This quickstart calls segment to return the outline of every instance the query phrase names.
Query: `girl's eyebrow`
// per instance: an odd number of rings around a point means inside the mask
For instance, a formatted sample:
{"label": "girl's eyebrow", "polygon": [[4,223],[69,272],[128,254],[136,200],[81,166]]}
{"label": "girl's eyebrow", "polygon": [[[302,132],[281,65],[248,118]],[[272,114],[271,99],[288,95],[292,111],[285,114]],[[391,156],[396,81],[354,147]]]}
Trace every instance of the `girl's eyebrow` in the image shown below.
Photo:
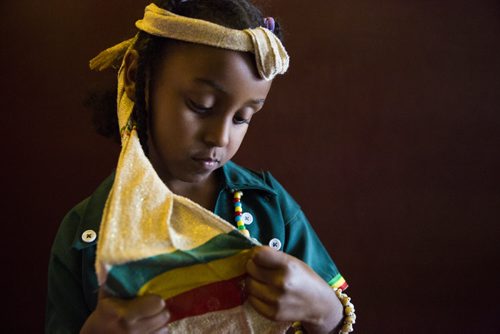
{"label": "girl's eyebrow", "polygon": [[222,86],[216,82],[212,80],[203,78],[195,78],[194,81],[200,83],[205,84],[224,94],[228,94],[227,90]]}
{"label": "girl's eyebrow", "polygon": [[[228,95],[228,93],[226,89],[222,86],[216,82],[212,80],[204,78],[195,78],[194,81],[200,83],[207,85],[213,88],[223,94]],[[253,99],[249,100],[249,103],[259,105],[264,103],[266,99]]]}
{"label": "girl's eyebrow", "polygon": [[259,105],[264,104],[265,100],[266,99],[253,99],[249,101],[252,104]]}

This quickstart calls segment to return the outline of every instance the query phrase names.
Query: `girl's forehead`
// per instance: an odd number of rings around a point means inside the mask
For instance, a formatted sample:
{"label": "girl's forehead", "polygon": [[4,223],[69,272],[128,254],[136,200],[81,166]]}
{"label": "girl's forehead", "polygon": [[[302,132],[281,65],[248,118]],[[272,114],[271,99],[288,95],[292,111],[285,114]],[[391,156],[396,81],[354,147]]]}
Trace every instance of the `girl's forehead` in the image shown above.
{"label": "girl's forehead", "polygon": [[155,75],[157,79],[166,83],[191,83],[207,81],[222,85],[225,89],[238,88],[236,86],[254,90],[256,94],[267,95],[271,82],[263,80],[259,75],[256,67],[254,55],[250,53],[235,51],[192,43],[182,42],[177,42],[167,44],[163,50],[163,54],[157,67]]}
{"label": "girl's forehead", "polygon": [[160,60],[161,64],[160,67],[166,68],[170,71],[181,71],[215,73],[220,72],[222,68],[230,67],[234,67],[247,69],[254,73],[256,79],[260,79],[256,68],[254,55],[248,52],[242,52],[229,50],[221,48],[192,43],[175,41],[174,43],[168,43],[164,49]]}

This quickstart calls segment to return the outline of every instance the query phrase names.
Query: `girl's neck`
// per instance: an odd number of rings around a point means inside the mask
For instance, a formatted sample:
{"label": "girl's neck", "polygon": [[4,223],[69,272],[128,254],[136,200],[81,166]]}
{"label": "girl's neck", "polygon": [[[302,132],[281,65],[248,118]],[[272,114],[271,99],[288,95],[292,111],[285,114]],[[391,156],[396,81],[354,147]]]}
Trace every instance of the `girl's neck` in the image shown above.
{"label": "girl's neck", "polygon": [[194,183],[190,183],[181,181],[177,181],[167,182],[166,183],[170,190],[174,193],[181,196],[186,197],[202,206],[207,209],[212,211],[214,210],[220,184],[220,179],[215,171],[206,179],[200,182]]}

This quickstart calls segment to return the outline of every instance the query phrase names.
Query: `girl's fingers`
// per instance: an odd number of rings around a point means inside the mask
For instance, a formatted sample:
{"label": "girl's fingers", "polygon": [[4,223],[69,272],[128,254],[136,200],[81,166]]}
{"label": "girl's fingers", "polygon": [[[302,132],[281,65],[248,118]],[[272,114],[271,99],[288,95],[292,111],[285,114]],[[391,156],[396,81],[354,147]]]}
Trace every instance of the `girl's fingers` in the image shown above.
{"label": "girl's fingers", "polygon": [[110,297],[109,292],[108,294],[102,286],[101,286],[98,291],[98,300],[105,298]]}
{"label": "girl's fingers", "polygon": [[165,306],[165,302],[160,296],[154,295],[145,295],[147,296],[142,296],[130,301],[126,301],[130,304],[127,305],[125,314],[123,314],[123,317],[126,321],[131,322],[144,318],[152,317],[157,315],[164,310]]}
{"label": "girl's fingers", "polygon": [[249,295],[248,299],[249,303],[253,306],[256,311],[265,317],[272,320],[277,321],[293,321],[297,320],[296,317],[301,315],[293,313],[291,309],[281,307],[280,305],[270,304],[264,301],[253,295]]}
{"label": "girl's fingers", "polygon": [[133,327],[137,329],[138,332],[145,333],[159,334],[160,333],[167,333],[167,329],[166,326],[170,317],[169,311],[164,310],[159,313],[153,316],[146,318],[141,319],[134,323]]}
{"label": "girl's fingers", "polygon": [[247,291],[250,296],[253,296],[264,302],[268,304],[275,305],[277,304],[280,295],[279,291],[275,288],[271,286],[267,285],[249,277],[246,281],[245,286]]}
{"label": "girl's fingers", "polygon": [[168,328],[166,327],[162,327],[162,328],[157,330],[151,333],[154,334],[168,334],[169,332]]}
{"label": "girl's fingers", "polygon": [[282,252],[274,250],[274,249],[268,246],[263,246],[259,247],[255,247],[251,258],[255,263],[258,267],[264,267],[270,269],[274,269],[285,268],[287,265],[288,258],[286,254]]}
{"label": "girl's fingers", "polygon": [[277,320],[276,317],[276,313],[275,308],[266,303],[258,298],[252,295],[249,295],[248,299],[249,303],[253,306],[256,311],[265,317],[272,320]]}
{"label": "girl's fingers", "polygon": [[253,259],[249,259],[246,266],[247,272],[252,278],[261,282],[278,287],[282,285],[282,269],[271,269],[264,267],[258,266]]}
{"label": "girl's fingers", "polygon": [[93,319],[92,324],[86,325],[88,332],[95,332],[97,328],[101,332],[117,332],[152,333],[156,332],[161,333],[165,332],[161,329],[166,326],[170,317],[169,311],[165,309],[165,302],[160,296],[154,295],[148,295],[129,300],[112,297],[110,297],[101,291],[99,293],[99,298],[96,310],[92,314],[89,318]]}

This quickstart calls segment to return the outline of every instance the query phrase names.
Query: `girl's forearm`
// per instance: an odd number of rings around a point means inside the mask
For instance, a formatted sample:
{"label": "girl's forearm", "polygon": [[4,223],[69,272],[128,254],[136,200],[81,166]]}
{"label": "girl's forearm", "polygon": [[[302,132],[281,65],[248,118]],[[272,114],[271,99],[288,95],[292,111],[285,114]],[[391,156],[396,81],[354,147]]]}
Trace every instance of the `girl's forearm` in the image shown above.
{"label": "girl's forearm", "polygon": [[337,333],[342,326],[343,312],[343,307],[341,303],[333,290],[328,286],[325,290],[324,298],[320,301],[315,301],[314,305],[306,306],[316,310],[311,319],[309,319],[302,321],[302,325],[307,332],[308,333],[320,334],[327,333]]}

